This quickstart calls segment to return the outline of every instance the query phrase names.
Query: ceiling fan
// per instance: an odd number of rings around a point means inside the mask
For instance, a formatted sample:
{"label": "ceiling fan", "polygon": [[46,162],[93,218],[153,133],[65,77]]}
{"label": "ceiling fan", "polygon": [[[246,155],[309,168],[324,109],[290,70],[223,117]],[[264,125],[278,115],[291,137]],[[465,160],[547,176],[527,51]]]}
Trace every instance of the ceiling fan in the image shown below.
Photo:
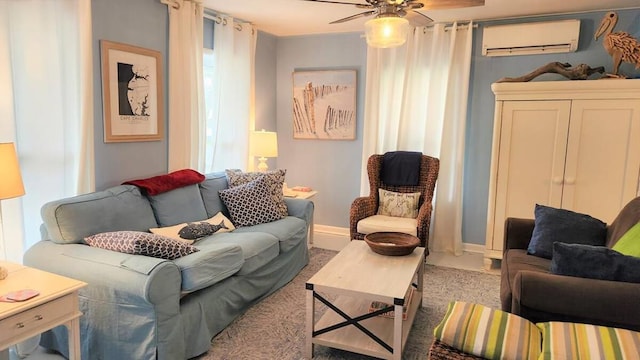
{"label": "ceiling fan", "polygon": [[387,48],[401,45],[406,41],[409,25],[418,26],[424,26],[434,21],[427,16],[417,10],[422,9],[437,10],[485,5],[483,0],[365,0],[365,3],[356,3],[328,0],[302,0],[312,2],[355,6],[360,9],[367,9],[366,11],[330,22],[330,24],[342,23],[360,18],[374,15],[374,18],[364,25],[369,46]]}
{"label": "ceiling fan", "polygon": [[360,9],[368,9],[370,10],[330,22],[330,24],[340,23],[372,15],[379,17],[389,16],[406,17],[415,26],[422,26],[434,21],[426,15],[418,11],[418,9],[433,10],[439,10],[478,6],[482,6],[486,2],[483,0],[365,0],[366,3],[358,3],[327,0],[302,0],[313,2],[346,5],[350,5]]}

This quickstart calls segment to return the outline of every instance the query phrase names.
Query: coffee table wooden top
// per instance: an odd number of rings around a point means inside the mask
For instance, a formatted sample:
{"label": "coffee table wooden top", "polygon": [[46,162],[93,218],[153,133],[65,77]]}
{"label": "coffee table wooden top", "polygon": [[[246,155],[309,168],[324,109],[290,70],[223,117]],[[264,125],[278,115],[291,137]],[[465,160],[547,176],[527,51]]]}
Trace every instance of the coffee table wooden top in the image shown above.
{"label": "coffee table wooden top", "polygon": [[315,291],[329,290],[333,293],[353,296],[364,295],[369,299],[393,303],[393,299],[403,299],[416,271],[424,259],[424,248],[420,247],[416,248],[413,253],[405,256],[387,256],[374,253],[364,241],[353,240],[310,279],[306,282],[313,285]]}

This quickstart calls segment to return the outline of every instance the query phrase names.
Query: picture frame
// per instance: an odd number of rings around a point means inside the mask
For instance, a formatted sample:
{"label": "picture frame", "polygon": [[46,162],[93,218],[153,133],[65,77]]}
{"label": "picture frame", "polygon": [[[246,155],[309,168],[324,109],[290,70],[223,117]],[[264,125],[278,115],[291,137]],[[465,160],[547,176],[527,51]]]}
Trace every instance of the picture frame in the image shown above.
{"label": "picture frame", "polygon": [[356,140],[357,115],[356,110],[357,82],[357,70],[318,70],[316,71],[294,71],[292,75],[293,81],[293,125],[293,139],[336,140]]}
{"label": "picture frame", "polygon": [[104,143],[117,142],[159,141],[164,138],[164,106],[162,70],[162,58],[160,52],[135,46],[105,40],[101,40],[102,91],[103,96],[104,132]]}

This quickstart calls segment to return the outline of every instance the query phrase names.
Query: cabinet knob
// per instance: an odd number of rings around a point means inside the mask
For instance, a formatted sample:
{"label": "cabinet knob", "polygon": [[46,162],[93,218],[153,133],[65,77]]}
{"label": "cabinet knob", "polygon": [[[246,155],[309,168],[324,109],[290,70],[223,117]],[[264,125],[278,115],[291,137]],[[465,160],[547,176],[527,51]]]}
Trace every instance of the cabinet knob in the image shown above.
{"label": "cabinet knob", "polygon": [[25,327],[24,323],[20,322],[16,324],[16,327],[19,328],[23,328]]}
{"label": "cabinet knob", "polygon": [[575,184],[575,178],[571,177],[570,177],[566,179],[565,183],[569,185],[571,185]]}
{"label": "cabinet knob", "polygon": [[38,314],[39,315],[35,315],[34,317],[36,321],[42,320],[43,318],[43,316]]}
{"label": "cabinet knob", "polygon": [[562,185],[563,183],[563,178],[561,177],[554,177],[552,181],[554,184],[558,185]]}

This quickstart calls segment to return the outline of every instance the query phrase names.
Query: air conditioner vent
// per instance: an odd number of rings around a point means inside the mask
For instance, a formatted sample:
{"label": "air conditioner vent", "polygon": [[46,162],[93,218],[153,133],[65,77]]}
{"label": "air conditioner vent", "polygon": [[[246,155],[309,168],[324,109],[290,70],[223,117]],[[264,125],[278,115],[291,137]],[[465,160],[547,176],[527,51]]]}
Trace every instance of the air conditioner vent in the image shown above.
{"label": "air conditioner vent", "polygon": [[577,50],[579,37],[580,25],[580,20],[576,19],[559,21],[526,23],[519,24],[488,26],[483,29],[482,55],[489,56],[502,56],[525,55],[569,52],[573,52]]}

